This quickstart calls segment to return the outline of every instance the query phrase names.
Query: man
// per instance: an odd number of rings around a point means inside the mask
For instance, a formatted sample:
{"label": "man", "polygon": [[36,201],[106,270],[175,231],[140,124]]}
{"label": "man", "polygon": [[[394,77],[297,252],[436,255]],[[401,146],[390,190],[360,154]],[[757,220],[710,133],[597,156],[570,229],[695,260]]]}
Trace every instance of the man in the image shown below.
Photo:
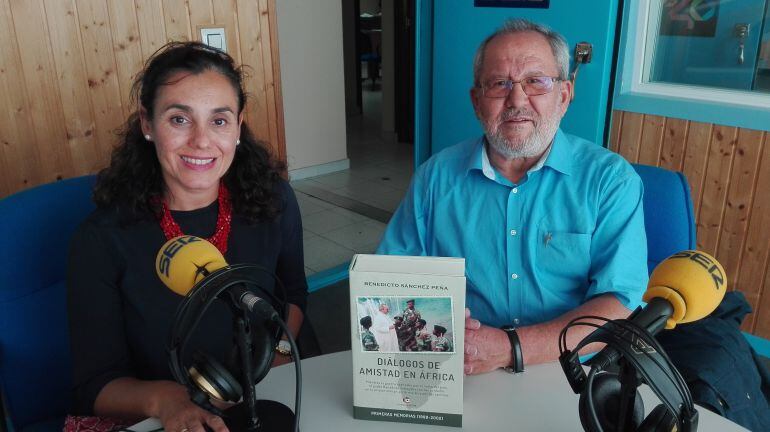
{"label": "man", "polygon": [[382,302],[378,307],[378,311],[374,314],[373,321],[371,328],[379,346],[379,350],[382,352],[399,352],[398,338],[395,329],[394,319],[389,313],[390,310],[388,305]]}
{"label": "man", "polygon": [[416,351],[432,351],[431,343],[432,339],[432,334],[427,327],[427,322],[423,319],[418,319],[417,325],[415,329]]}
{"label": "man", "polygon": [[447,329],[440,325],[434,325],[434,330],[433,334],[435,337],[432,342],[432,351],[437,352],[452,352],[452,344],[450,340],[445,336]]}
{"label": "man", "polygon": [[408,299],[406,302],[407,307],[404,309],[403,314],[404,321],[407,325],[413,329],[416,327],[417,319],[418,321],[421,317],[420,311],[415,309],[415,299]]}
{"label": "man", "polygon": [[[579,315],[597,315],[613,319],[627,316],[640,302],[647,280],[641,181],[627,161],[600,146],[562,132],[558,126],[570,102],[572,84],[568,81],[569,53],[565,39],[546,27],[522,20],[511,20],[480,45],[474,63],[474,87],[469,91],[476,114],[484,130],[484,137],[463,142],[437,153],[416,172],[407,195],[389,224],[377,253],[404,255],[452,256],[466,258],[467,298],[465,345],[465,374],[483,373],[500,367],[521,371],[524,365],[556,360],[558,356],[558,334],[565,324]],[[569,332],[568,345],[573,346],[590,331],[582,328]]]}
{"label": "man", "polygon": [[400,352],[409,351],[414,351],[416,346],[414,330],[406,323],[401,315],[397,315],[395,318],[395,328],[398,340],[399,350]]}
{"label": "man", "polygon": [[379,346],[373,334],[371,333],[370,328],[372,325],[372,321],[371,316],[366,316],[361,318],[360,323],[364,330],[361,336],[363,349],[366,351],[379,351]]}

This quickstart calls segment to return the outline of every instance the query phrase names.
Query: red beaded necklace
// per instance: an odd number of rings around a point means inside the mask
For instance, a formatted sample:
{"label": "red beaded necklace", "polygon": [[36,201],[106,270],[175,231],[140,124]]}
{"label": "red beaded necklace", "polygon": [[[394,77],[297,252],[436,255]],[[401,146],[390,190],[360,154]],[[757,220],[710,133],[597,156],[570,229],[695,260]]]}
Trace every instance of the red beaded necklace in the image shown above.
{"label": "red beaded necklace", "polygon": [[[218,215],[214,234],[207,240],[213,244],[223,255],[227,252],[229,235],[231,227],[232,213],[232,206],[229,191],[225,185],[220,182],[218,194]],[[159,222],[167,240],[183,235],[180,227],[173,218],[170,210],[165,200],[161,200],[162,210],[162,215]]]}

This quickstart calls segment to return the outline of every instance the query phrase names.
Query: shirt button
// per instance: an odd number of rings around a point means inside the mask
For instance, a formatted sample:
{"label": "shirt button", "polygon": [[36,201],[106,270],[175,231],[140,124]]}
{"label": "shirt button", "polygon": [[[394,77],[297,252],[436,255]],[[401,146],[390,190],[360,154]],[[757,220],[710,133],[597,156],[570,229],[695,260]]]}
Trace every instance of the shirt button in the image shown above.
{"label": "shirt button", "polygon": [[512,189],[512,192],[515,194],[519,193],[518,192],[518,187],[517,189],[516,187]]}
{"label": "shirt button", "polygon": [[513,319],[513,324],[518,325],[520,321],[518,318],[514,318],[516,319]]}
{"label": "shirt button", "polygon": [[514,280],[518,279],[518,275],[514,273],[514,274],[511,275],[512,279]]}
{"label": "shirt button", "polygon": [[517,231],[515,230],[511,230],[510,233],[511,236],[513,236],[517,235]]}

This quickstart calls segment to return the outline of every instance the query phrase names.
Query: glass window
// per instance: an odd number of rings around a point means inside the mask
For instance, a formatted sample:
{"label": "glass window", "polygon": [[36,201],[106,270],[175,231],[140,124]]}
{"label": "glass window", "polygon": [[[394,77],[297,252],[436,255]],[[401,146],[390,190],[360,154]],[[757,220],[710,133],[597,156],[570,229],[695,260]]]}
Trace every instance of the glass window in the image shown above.
{"label": "glass window", "polygon": [[770,92],[770,26],[766,25],[770,0],[651,0],[646,31],[647,41],[644,56],[642,82],[651,83],[664,83],[759,92]]}

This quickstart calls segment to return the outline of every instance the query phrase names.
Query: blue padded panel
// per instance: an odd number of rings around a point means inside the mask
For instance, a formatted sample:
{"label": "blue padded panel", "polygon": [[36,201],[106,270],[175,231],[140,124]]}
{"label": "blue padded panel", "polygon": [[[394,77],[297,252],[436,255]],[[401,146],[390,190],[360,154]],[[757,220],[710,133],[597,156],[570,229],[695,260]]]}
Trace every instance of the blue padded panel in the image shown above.
{"label": "blue padded panel", "polygon": [[766,339],[750,334],[744,332],[743,334],[753,349],[761,356],[765,357],[770,358],[770,340]]}
{"label": "blue padded panel", "polygon": [[0,201],[0,260],[3,264],[0,268],[0,388],[5,396],[13,426],[18,431],[30,424],[63,416],[69,407],[70,367],[66,310],[66,265],[69,241],[75,229],[94,208],[91,198],[94,176],[87,176],[48,184],[15,194]]}
{"label": "blue padded panel", "polygon": [[670,255],[680,251],[696,248],[696,235],[695,222],[689,184],[683,174],[652,166],[632,164],[644,183],[644,215],[648,249],[648,271],[651,273],[655,266]]}

